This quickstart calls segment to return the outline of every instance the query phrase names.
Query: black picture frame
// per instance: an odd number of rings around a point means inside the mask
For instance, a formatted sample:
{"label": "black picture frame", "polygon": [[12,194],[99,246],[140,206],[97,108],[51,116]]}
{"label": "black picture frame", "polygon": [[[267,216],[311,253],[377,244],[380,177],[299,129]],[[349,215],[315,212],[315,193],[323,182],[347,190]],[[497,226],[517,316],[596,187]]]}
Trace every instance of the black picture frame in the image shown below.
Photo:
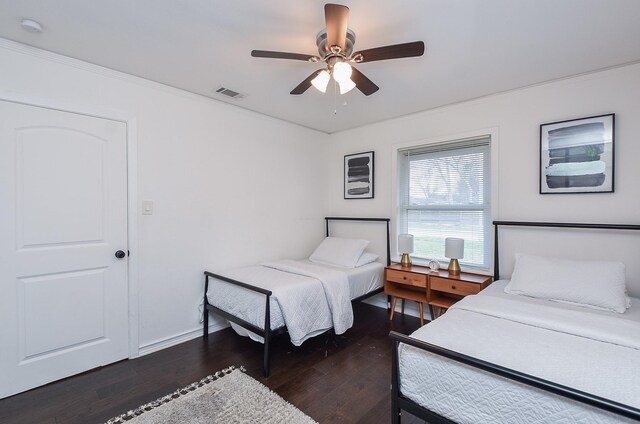
{"label": "black picture frame", "polygon": [[615,161],[615,114],[608,114],[542,124],[540,126],[540,145],[539,194],[605,193],[614,193]]}
{"label": "black picture frame", "polygon": [[374,162],[375,156],[373,151],[365,152],[347,155],[344,156],[344,181],[343,185],[344,189],[344,199],[374,199]]}

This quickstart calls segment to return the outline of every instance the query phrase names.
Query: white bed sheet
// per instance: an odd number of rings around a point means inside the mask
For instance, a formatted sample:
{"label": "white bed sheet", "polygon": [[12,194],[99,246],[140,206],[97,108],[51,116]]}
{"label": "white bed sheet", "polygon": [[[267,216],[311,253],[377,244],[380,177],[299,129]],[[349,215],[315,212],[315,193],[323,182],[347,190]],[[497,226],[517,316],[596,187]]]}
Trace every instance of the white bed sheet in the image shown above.
{"label": "white bed sheet", "polygon": [[[290,293],[295,296],[300,304],[301,313],[314,315],[316,320],[302,341],[298,340],[293,342],[296,344],[332,328],[332,320],[322,314],[314,314],[313,308],[318,307],[318,299],[324,299],[325,294],[319,281],[313,278],[286,272],[263,266],[250,266],[236,269],[226,272],[224,276],[253,285],[271,290],[278,287],[286,286]],[[243,288],[223,283],[214,279],[210,279],[207,296],[209,303],[236,316],[260,328],[264,328],[265,300],[264,296]],[[319,265],[308,260],[300,260],[304,264],[310,264],[345,273],[348,280],[350,298],[354,299],[382,286],[384,267],[381,263],[375,262],[356,268],[346,268],[323,265]],[[285,322],[278,300],[272,297],[270,303],[270,329],[275,329],[285,326]],[[242,336],[247,336],[256,341],[263,343],[263,338],[230,321],[233,329]]]}
{"label": "white bed sheet", "polygon": [[[459,352],[636,407],[640,407],[640,350],[541,328],[454,307],[440,318],[413,333],[413,337]],[[592,407],[555,395],[407,346],[401,346],[400,357],[401,390],[403,395],[437,413],[459,423],[623,423],[632,421]],[[613,317],[629,321],[620,327],[633,328],[640,323],[640,299],[632,299],[632,307],[624,314],[599,311],[537,299],[515,296],[524,305],[557,308],[559,313],[568,310],[586,311],[593,316]],[[477,296],[510,299],[515,297],[503,292],[506,281],[497,281]]]}

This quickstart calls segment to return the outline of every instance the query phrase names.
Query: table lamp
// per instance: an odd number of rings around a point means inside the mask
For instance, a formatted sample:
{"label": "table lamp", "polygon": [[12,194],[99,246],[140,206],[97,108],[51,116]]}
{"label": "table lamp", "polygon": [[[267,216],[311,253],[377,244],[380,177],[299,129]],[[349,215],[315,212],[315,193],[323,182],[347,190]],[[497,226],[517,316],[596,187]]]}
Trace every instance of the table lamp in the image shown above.
{"label": "table lamp", "polygon": [[398,252],[402,253],[401,262],[401,267],[407,267],[411,266],[411,260],[410,255],[414,250],[414,239],[413,235],[409,234],[398,234]]}
{"label": "table lamp", "polygon": [[464,258],[464,239],[460,238],[445,238],[445,256],[450,259],[448,270],[451,275],[460,275],[460,266],[458,260]]}

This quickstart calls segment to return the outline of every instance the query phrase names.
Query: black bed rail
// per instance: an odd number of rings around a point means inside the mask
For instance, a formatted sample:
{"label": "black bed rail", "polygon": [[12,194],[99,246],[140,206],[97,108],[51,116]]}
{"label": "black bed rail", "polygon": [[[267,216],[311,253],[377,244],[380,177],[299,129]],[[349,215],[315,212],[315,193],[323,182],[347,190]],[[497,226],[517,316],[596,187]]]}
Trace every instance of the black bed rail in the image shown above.
{"label": "black bed rail", "polygon": [[593,229],[614,230],[640,230],[640,225],[628,224],[604,224],[582,223],[541,222],[513,221],[505,221],[498,220],[493,221],[494,229],[494,281],[499,280],[499,251],[498,247],[499,241],[498,232],[500,226],[536,227],[559,228]]}
{"label": "black bed rail", "polygon": [[[389,335],[393,341],[393,347],[392,392],[394,398],[404,399],[399,390],[399,372],[398,351],[399,343],[403,343],[470,366],[534,387],[605,410],[640,421],[640,410],[617,402],[581,391],[517,371],[434,345],[396,332],[391,331]],[[394,417],[398,406],[393,405]],[[451,422],[450,420],[438,422]]]}
{"label": "black bed rail", "polygon": [[225,281],[234,285],[240,286],[259,293],[263,294],[270,297],[273,293],[269,290],[265,289],[245,283],[217,274],[211,272],[205,271],[203,275],[211,277],[224,281]]}
{"label": "black bed rail", "polygon": [[401,420],[401,410],[405,410],[422,419],[431,424],[456,424],[456,423],[423,407],[415,402],[403,396],[400,389],[399,354],[398,350],[400,341],[421,349],[417,344],[418,340],[401,334],[391,330],[389,335],[392,340],[392,371],[391,394],[391,406],[392,424],[400,424]]}
{"label": "black bed rail", "polygon": [[369,218],[347,217],[325,217],[326,236],[329,237],[329,221],[350,221],[373,222],[386,222],[386,257],[387,255],[386,263],[387,267],[391,265],[390,244],[390,218]]}
{"label": "black bed rail", "polygon": [[[217,274],[206,271],[204,273],[205,277],[203,325],[203,336],[206,340],[209,331],[208,324],[209,316],[208,312],[211,311],[225,318],[264,338],[263,366],[264,376],[268,378],[270,369],[270,346],[271,336],[286,332],[286,327],[272,330],[270,324],[270,299],[272,292],[268,290],[242,282]],[[265,295],[265,307],[264,330],[248,322],[225,311],[210,304],[207,297],[209,281],[209,278],[213,278]]]}

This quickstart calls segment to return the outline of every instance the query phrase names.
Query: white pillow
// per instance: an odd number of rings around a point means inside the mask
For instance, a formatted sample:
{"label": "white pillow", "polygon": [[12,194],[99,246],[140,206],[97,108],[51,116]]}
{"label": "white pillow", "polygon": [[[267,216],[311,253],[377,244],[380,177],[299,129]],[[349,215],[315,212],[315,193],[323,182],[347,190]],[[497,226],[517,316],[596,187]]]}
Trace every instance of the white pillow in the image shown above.
{"label": "white pillow", "polygon": [[510,282],[503,290],[507,293],[516,294],[555,301],[572,303],[595,309],[624,313],[627,307],[625,276],[625,265],[620,262],[567,260],[520,254],[516,254],[516,262]]}
{"label": "white pillow", "polygon": [[349,239],[333,237],[326,237],[320,244],[309,258],[312,262],[325,263],[350,268],[354,268],[369,242],[368,240],[358,239]]}
{"label": "white pillow", "polygon": [[380,256],[373,253],[364,251],[358,260],[355,266],[356,268],[373,262],[377,260]]}

